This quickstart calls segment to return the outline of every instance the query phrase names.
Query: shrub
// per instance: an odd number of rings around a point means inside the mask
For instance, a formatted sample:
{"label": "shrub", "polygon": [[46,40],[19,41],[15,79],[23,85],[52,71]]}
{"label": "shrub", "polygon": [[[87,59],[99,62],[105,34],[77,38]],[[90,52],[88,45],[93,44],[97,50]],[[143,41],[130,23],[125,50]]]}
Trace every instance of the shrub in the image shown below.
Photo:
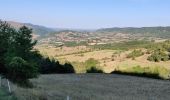
{"label": "shrub", "polygon": [[137,57],[144,55],[145,54],[141,51],[143,50],[135,50],[133,51],[127,55],[127,59],[128,58],[136,59],[134,58]]}
{"label": "shrub", "polygon": [[85,67],[88,69],[94,66],[96,66],[100,63],[98,61],[92,58],[89,58],[89,59],[85,61]]}
{"label": "shrub", "polygon": [[65,63],[65,64],[60,67],[62,68],[59,68],[59,72],[57,73],[75,73],[74,67],[69,63]]}
{"label": "shrub", "polygon": [[99,69],[96,68],[96,67],[92,67],[85,72],[90,73],[103,73],[103,70]]}
{"label": "shrub", "polygon": [[157,62],[164,61],[168,61],[169,59],[169,55],[160,50],[156,50],[150,55],[152,56],[149,56],[147,60]]}

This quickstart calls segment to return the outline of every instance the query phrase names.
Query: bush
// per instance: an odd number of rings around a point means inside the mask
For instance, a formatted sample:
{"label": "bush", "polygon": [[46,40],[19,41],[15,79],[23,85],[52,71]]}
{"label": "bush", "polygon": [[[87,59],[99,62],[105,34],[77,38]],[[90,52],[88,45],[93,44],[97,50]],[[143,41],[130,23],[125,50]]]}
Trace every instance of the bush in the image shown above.
{"label": "bush", "polygon": [[96,66],[100,63],[98,61],[92,58],[90,58],[84,62],[86,69],[88,69],[94,66]]}
{"label": "bush", "polygon": [[127,55],[127,58],[132,58],[134,61],[135,57],[138,57],[143,55],[145,54],[141,51],[143,50],[135,50],[133,51]]}
{"label": "bush", "polygon": [[74,67],[69,63],[65,63],[65,64],[61,66],[61,68],[58,67],[58,71],[60,71],[57,73],[75,73]]}
{"label": "bush", "polygon": [[104,73],[103,70],[99,69],[96,68],[96,67],[92,67],[85,72],[87,73]]}
{"label": "bush", "polygon": [[164,61],[168,61],[169,59],[169,55],[165,53],[164,52],[159,50],[155,50],[151,55],[152,56],[149,56],[147,60],[157,62]]}

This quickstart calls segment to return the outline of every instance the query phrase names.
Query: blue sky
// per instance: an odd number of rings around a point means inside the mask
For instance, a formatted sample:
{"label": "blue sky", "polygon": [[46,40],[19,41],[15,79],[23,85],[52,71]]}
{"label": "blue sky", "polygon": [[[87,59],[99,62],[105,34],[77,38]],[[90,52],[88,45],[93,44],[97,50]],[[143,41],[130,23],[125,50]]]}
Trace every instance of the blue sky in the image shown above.
{"label": "blue sky", "polygon": [[49,27],[64,28],[93,29],[97,28],[114,27],[131,27],[154,26],[170,26],[170,0],[0,0],[1,5],[0,6],[0,19],[5,20],[15,21],[22,22],[31,23],[40,25],[44,25]]}

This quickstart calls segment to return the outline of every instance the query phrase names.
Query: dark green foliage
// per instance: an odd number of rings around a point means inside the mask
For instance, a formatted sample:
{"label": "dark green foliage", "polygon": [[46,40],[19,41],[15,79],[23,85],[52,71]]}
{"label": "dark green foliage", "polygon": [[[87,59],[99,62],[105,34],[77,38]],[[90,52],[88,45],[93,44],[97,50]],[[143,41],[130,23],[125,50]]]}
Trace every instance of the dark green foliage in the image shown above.
{"label": "dark green foliage", "polygon": [[92,67],[85,72],[90,73],[104,73],[103,70],[99,69],[96,68],[96,67]]}
{"label": "dark green foliage", "polygon": [[0,74],[2,74],[6,73],[5,65],[4,61],[5,63],[4,57],[5,59],[5,54],[7,51],[9,46],[9,42],[11,35],[11,34],[15,33],[15,30],[13,29],[5,22],[0,21]]}
{"label": "dark green foliage", "polygon": [[53,58],[52,60],[49,58],[41,58],[40,63],[40,73],[44,74],[48,74],[61,73],[75,73],[74,67],[70,64],[68,63],[64,63],[66,64],[62,65],[57,61],[56,62]]}
{"label": "dark green foliage", "polygon": [[63,64],[59,71],[59,73],[75,73],[74,67],[69,63],[65,63],[64,66]]}
{"label": "dark green foliage", "polygon": [[145,54],[141,51],[143,50],[136,50],[132,51],[129,55],[128,53],[127,58],[130,58],[135,59],[135,58],[143,55]]}
{"label": "dark green foliage", "polygon": [[18,56],[19,54],[19,56],[24,58],[27,59],[28,58],[30,53],[33,48],[33,47],[36,43],[36,41],[32,41],[32,29],[28,29],[26,26],[22,26],[24,27],[21,27],[14,38],[15,38],[15,40],[13,44],[14,49]]}
{"label": "dark green foliage", "polygon": [[38,69],[38,68],[32,65],[23,59],[19,57],[15,57],[13,58],[12,59],[10,63],[9,63],[7,67],[8,72],[7,76],[9,76],[7,77],[15,81],[16,80],[24,81],[26,79],[37,77]]}
{"label": "dark green foliage", "polygon": [[0,74],[2,74],[6,77],[7,77],[13,81],[17,82],[21,82],[21,80],[25,82],[30,78],[36,77],[38,74],[38,69],[35,63],[33,64],[32,64],[29,62],[32,57],[31,58],[31,54],[33,51],[33,47],[36,43],[36,41],[32,41],[32,30],[24,26],[17,30],[11,27],[6,22],[0,21],[0,67]]}

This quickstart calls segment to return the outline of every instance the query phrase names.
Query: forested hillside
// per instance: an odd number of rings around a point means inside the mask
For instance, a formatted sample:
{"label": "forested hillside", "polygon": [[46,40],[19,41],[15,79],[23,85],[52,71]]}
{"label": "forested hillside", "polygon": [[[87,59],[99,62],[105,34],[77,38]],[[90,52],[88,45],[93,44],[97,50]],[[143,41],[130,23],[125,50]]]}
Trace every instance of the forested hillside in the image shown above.
{"label": "forested hillside", "polygon": [[13,27],[17,29],[18,29],[24,25],[32,29],[33,29],[33,33],[38,35],[43,36],[49,33],[57,31],[54,29],[45,27],[45,26],[36,25],[28,23],[24,23],[9,21],[6,22],[11,25]]}

